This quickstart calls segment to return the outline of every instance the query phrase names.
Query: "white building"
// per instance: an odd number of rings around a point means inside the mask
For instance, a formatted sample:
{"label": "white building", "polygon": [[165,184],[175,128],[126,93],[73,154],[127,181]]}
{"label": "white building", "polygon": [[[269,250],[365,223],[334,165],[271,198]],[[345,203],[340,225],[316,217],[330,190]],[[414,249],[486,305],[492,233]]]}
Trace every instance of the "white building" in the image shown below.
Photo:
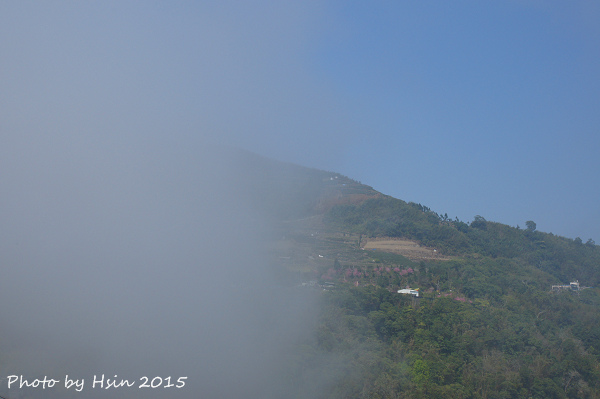
{"label": "white building", "polygon": [[577,279],[576,281],[572,282],[571,281],[569,285],[552,285],[552,290],[554,291],[567,290],[578,291],[582,289]]}
{"label": "white building", "polygon": [[419,297],[419,293],[418,289],[413,289],[407,288],[409,289],[401,289],[397,291],[397,293],[402,294],[408,294],[412,295],[416,297]]}

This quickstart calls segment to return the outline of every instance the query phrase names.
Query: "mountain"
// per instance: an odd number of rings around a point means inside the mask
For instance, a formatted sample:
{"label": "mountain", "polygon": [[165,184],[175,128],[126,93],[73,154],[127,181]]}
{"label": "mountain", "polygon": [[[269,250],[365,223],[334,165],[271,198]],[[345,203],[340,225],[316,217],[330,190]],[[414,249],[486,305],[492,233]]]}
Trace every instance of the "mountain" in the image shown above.
{"label": "mountain", "polygon": [[[94,377],[121,378],[170,388],[168,397],[293,398],[600,398],[599,248],[591,241],[587,243],[537,231],[534,221],[526,221],[524,230],[476,216],[470,223],[441,215],[423,205],[394,198],[339,173],[312,169],[268,159],[251,153],[172,139],[152,142],[130,139],[31,148],[14,156],[1,181],[3,205],[0,209],[0,262],[4,267],[0,286],[0,366],[7,376],[21,376],[30,382],[48,377],[61,381],[51,388],[0,384],[0,396],[8,398],[165,397],[162,389],[127,388],[94,390]],[[81,393],[67,386],[66,378],[87,382]],[[172,387],[185,377],[185,388]]]}
{"label": "mountain", "polygon": [[[298,353],[290,366],[290,380],[296,397],[361,398],[600,398],[600,291],[600,248],[590,240],[586,243],[538,231],[533,221],[527,221],[523,230],[477,216],[469,223],[438,214],[426,206],[393,198],[338,173],[315,170],[268,160],[247,153],[243,158],[246,188],[253,192],[252,201],[275,221],[275,231],[267,244],[271,270],[285,284],[315,291],[319,298],[320,315],[309,338],[299,344]],[[397,292],[410,287],[418,296]]]}

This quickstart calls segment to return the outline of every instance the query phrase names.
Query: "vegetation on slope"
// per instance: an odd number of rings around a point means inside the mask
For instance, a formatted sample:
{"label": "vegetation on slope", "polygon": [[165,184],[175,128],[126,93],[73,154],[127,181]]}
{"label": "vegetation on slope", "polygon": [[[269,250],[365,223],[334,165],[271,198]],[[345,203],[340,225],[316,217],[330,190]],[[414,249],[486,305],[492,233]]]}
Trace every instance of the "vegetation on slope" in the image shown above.
{"label": "vegetation on slope", "polygon": [[[277,253],[284,263],[308,266],[301,271],[288,267],[297,282],[312,279],[321,283],[335,283],[335,289],[315,290],[320,299],[320,315],[313,334],[301,344],[290,366],[290,397],[302,398],[600,398],[600,301],[599,286],[600,248],[591,241],[574,240],[537,231],[534,222],[528,221],[524,229],[488,221],[478,215],[470,224],[438,214],[419,204],[409,203],[383,195],[343,176],[325,172],[295,169],[295,182],[301,182],[304,195],[292,194],[293,198],[303,198],[302,212],[296,212],[297,222],[287,222],[281,226],[287,253]],[[360,249],[360,236],[410,239],[452,256],[451,260],[411,261],[400,255]],[[592,288],[573,291],[565,289],[552,291],[551,286],[575,281]],[[406,287],[419,288],[420,297],[398,294],[397,289]]]}
{"label": "vegetation on slope", "polygon": [[420,242],[424,245],[435,247],[445,253],[452,255],[513,259],[535,267],[548,273],[558,282],[573,279],[585,281],[587,285],[597,286],[600,281],[600,250],[590,238],[584,245],[581,239],[573,240],[547,233],[536,231],[534,222],[528,221],[528,228],[523,229],[512,227],[499,223],[487,221],[479,215],[470,224],[457,220],[450,220],[446,215],[442,216],[419,204],[409,203],[386,196],[378,198],[370,199],[356,205],[341,205],[333,207],[325,217],[327,222],[340,228],[370,236],[382,236],[411,238]]}
{"label": "vegetation on slope", "polygon": [[582,294],[583,300],[571,295],[554,295],[526,287],[521,292],[504,295],[502,304],[491,304],[486,300],[470,301],[450,296],[431,295],[418,299],[399,295],[375,286],[365,286],[324,293],[321,319],[311,345],[313,357],[307,356],[305,367],[326,352],[331,360],[319,371],[331,374],[333,381],[320,397],[355,398],[596,398],[600,389],[600,371],[597,352],[598,336],[590,337],[590,329],[597,325],[598,296],[592,290]]}

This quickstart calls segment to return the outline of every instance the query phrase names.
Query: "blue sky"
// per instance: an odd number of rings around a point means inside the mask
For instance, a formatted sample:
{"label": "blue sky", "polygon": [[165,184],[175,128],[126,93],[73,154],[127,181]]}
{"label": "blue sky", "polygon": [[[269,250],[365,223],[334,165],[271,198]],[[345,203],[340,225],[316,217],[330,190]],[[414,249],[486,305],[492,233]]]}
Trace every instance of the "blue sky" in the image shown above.
{"label": "blue sky", "polygon": [[352,111],[362,133],[345,155],[350,174],[388,194],[428,205],[434,210],[468,220],[478,213],[491,220],[522,226],[527,219],[536,221],[539,229],[571,237],[597,237],[598,208],[595,204],[599,194],[596,182],[600,164],[597,157],[600,95],[598,84],[600,31],[594,21],[599,9],[590,2],[422,2],[417,7],[395,2],[379,6],[341,6],[335,10],[343,29],[334,29],[320,55],[330,83],[340,93],[352,99]]}
{"label": "blue sky", "polygon": [[599,174],[600,75],[600,6],[594,1],[509,0],[500,2],[465,1],[373,2],[335,1],[278,2],[274,1],[240,2],[223,1],[193,2],[3,2],[0,6],[0,137],[4,143],[0,155],[8,158],[22,152],[25,158],[45,153],[49,162],[68,153],[84,158],[89,145],[125,153],[131,145],[146,147],[200,143],[209,140],[236,145],[275,158],[342,173],[395,197],[421,203],[438,212],[470,222],[475,215],[514,226],[534,220],[540,230],[574,238],[600,240]]}

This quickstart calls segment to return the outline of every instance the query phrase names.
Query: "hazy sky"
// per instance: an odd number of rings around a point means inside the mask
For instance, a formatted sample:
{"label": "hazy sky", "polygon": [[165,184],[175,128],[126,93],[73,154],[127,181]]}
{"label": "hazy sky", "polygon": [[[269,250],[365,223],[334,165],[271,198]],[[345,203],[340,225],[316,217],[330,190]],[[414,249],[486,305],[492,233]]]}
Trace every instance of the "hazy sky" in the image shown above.
{"label": "hazy sky", "polygon": [[15,136],[28,136],[32,143],[52,143],[56,134],[72,134],[75,141],[87,136],[129,136],[143,142],[157,136],[182,135],[191,140],[200,135],[246,148],[270,157],[342,173],[398,198],[421,203],[438,212],[470,222],[477,213],[489,219],[523,227],[526,220],[535,220],[540,230],[571,237],[600,239],[599,185],[600,67],[600,7],[596,1],[511,0],[498,2],[467,1],[371,2],[338,1],[178,2],[3,2],[0,6],[0,127],[4,151],[14,151],[4,144]]}

